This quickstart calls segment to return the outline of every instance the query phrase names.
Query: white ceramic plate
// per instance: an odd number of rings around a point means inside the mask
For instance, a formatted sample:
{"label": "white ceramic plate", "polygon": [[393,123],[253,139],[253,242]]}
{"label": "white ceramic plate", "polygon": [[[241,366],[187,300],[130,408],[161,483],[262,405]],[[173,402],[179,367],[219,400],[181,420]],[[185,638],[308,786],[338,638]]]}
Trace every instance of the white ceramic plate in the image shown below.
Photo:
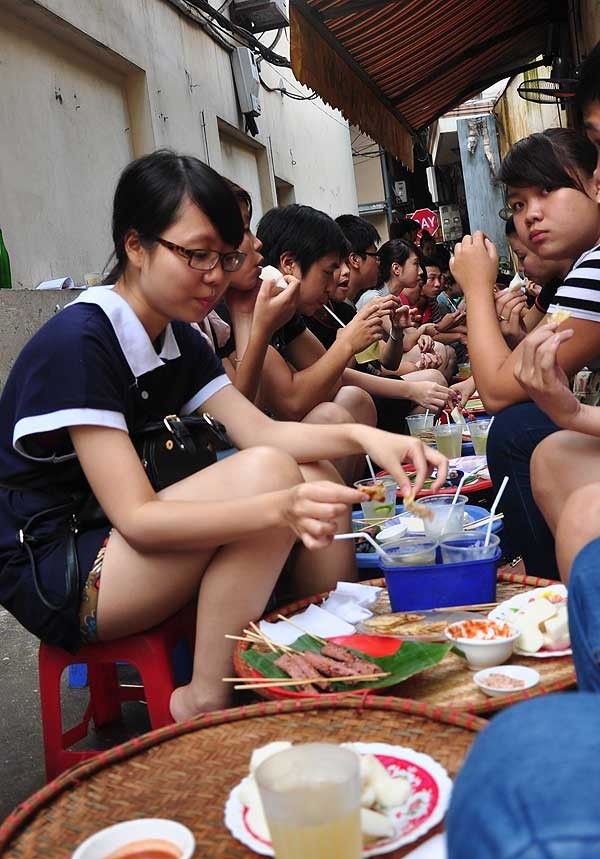
{"label": "white ceramic plate", "polygon": [[72,859],[102,859],[119,848],[136,841],[148,839],[163,839],[171,842],[178,847],[181,852],[181,859],[190,859],[194,853],[195,841],[193,834],[188,828],[174,820],[155,818],[142,818],[134,820],[125,821],[98,831],[83,842],[72,855]]}
{"label": "white ceramic plate", "polygon": [[[452,782],[444,768],[430,756],[405,747],[378,743],[347,743],[359,753],[375,755],[393,778],[407,778],[411,786],[411,794],[402,806],[387,810],[395,828],[395,835],[391,838],[369,843],[363,850],[363,859],[392,852],[402,846],[417,840],[443,819],[448,805],[452,786]],[[247,826],[247,807],[243,806],[239,798],[241,782],[232,789],[225,806],[225,823],[233,836],[260,855],[274,856],[270,842],[258,838]]]}
{"label": "white ceramic plate", "polygon": [[[502,603],[490,612],[488,617],[495,620],[511,622],[517,612],[522,609],[530,602],[535,599],[552,597],[551,601],[558,599],[567,600],[567,589],[561,582],[542,588],[538,588],[518,594]],[[535,652],[523,651],[515,647],[514,654],[536,658],[550,658],[571,655],[573,650],[569,648],[561,650],[552,650],[545,648]]]}
{"label": "white ceramic plate", "polygon": [[[485,694],[491,697],[498,697],[503,695],[519,693],[531,688],[538,684],[540,680],[540,675],[536,670],[525,666],[515,665],[501,665],[483,669],[477,672],[473,677],[473,681]],[[510,678],[524,681],[524,685],[520,688],[516,689],[498,689],[487,685],[486,678],[491,674],[501,674]]]}

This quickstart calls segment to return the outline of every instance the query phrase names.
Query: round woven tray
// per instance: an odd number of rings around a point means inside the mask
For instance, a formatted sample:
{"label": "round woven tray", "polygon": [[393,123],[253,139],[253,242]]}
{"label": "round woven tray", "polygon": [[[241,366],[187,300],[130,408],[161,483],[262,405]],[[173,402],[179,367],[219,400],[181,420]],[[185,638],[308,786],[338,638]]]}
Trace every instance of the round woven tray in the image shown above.
{"label": "round woven tray", "polygon": [[[401,699],[377,697],[362,698],[326,695],[319,699],[265,703],[208,714],[189,722],[151,732],[71,768],[16,809],[0,828],[0,855],[20,859],[66,859],[80,842],[99,829],[123,820],[150,816],[176,819],[191,829],[197,841],[196,856],[214,859],[236,859],[256,855],[230,835],[224,824],[224,804],[231,789],[247,774],[251,750],[273,740],[390,742],[430,754],[454,777],[476,733],[487,724],[484,720],[464,714],[438,714],[432,708]],[[414,844],[388,855],[397,859],[413,848]]]}
{"label": "round woven tray", "polygon": [[[440,663],[406,680],[394,688],[402,697],[428,703],[439,708],[484,714],[500,709],[512,703],[572,687],[577,683],[571,656],[551,658],[537,658],[514,655],[509,662],[534,668],[541,675],[540,683],[531,690],[497,697],[488,697],[476,687],[472,680],[473,674],[462,657],[449,653]],[[528,576],[515,572],[508,566],[498,570],[497,601],[504,601],[521,592],[539,587],[545,587],[556,583],[546,579]],[[266,620],[277,621],[277,614],[289,616],[301,611],[310,604],[321,602],[328,594],[319,594],[301,601],[297,601],[266,616]],[[241,641],[234,652],[234,665],[237,675],[245,677],[257,676],[242,656],[243,651],[249,646]],[[375,610],[382,613],[390,610],[387,593],[381,595]],[[268,689],[254,691],[265,698],[280,698],[281,694]],[[385,587],[385,579],[376,579],[367,583]]]}

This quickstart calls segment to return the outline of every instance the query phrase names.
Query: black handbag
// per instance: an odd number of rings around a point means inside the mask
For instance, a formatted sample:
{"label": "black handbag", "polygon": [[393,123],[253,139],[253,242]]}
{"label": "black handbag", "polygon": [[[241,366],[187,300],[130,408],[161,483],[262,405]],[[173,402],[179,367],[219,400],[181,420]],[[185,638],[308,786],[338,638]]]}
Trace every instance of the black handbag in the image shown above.
{"label": "black handbag", "polygon": [[[38,512],[27,521],[17,534],[17,541],[29,556],[34,585],[41,601],[46,608],[59,612],[64,611],[79,599],[80,574],[75,539],[79,531],[108,526],[110,522],[91,490],[73,493],[70,500]],[[216,462],[216,452],[232,448],[224,425],[206,413],[199,415],[181,417],[169,414],[161,421],[150,422],[130,435],[153,488],[157,491],[179,481]],[[67,552],[65,572],[65,595],[57,604],[49,598],[39,578],[33,547],[63,537],[67,538]],[[42,537],[36,534],[36,526],[48,516],[59,513],[65,517],[55,533]],[[2,481],[0,488],[27,491],[27,487]]]}
{"label": "black handbag", "polygon": [[222,451],[232,447],[224,426],[210,415],[205,413],[197,416],[181,417],[174,415],[166,416],[163,420],[145,425],[142,430],[132,435],[132,440],[153,487],[157,491],[183,479],[215,462],[217,451]]}

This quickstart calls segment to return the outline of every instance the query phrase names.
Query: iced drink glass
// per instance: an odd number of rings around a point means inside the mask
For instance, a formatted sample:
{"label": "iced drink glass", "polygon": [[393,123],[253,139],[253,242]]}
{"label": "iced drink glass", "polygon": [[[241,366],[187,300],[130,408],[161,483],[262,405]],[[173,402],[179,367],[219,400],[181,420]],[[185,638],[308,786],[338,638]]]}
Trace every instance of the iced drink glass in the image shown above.
{"label": "iced drink glass", "polygon": [[359,859],[362,855],[362,841],[360,821],[360,768],[358,756],[351,751],[329,743],[311,743],[296,745],[269,758],[257,768],[255,775],[269,828],[276,859]]}
{"label": "iced drink glass", "polygon": [[433,434],[433,428],[435,415],[423,413],[422,414],[408,415],[405,419],[411,436],[418,437],[426,444],[430,446],[435,446],[435,440]]}
{"label": "iced drink glass", "polygon": [[491,420],[481,420],[472,422],[468,425],[475,454],[480,455],[486,455],[487,441]]}
{"label": "iced drink glass", "polygon": [[395,514],[398,484],[392,477],[382,477],[380,478],[369,478],[355,482],[354,486],[360,490],[363,486],[371,487],[377,484],[383,484],[385,496],[385,501],[370,501],[361,503],[362,514],[364,519],[370,521],[379,520],[386,517],[391,517]]}
{"label": "iced drink glass", "polygon": [[438,544],[435,540],[425,537],[409,537],[392,541],[383,545],[384,550],[392,560],[388,561],[384,556],[381,560],[384,567],[415,566],[425,566],[434,565],[436,561],[436,551]]}
{"label": "iced drink glass", "polygon": [[458,424],[441,424],[433,427],[433,432],[438,451],[450,459],[460,457],[462,445],[462,425]]}
{"label": "iced drink glass", "polygon": [[454,495],[435,495],[420,499],[418,503],[426,506],[431,513],[431,517],[423,519],[426,536],[437,539],[443,534],[449,534],[463,531],[465,507],[468,497],[460,494],[453,506]]}
{"label": "iced drink glass", "polygon": [[491,534],[488,546],[484,546],[485,538],[485,533],[456,533],[445,535],[439,539],[443,563],[464,563],[470,561],[490,559],[494,557],[497,551],[500,540],[497,535]]}

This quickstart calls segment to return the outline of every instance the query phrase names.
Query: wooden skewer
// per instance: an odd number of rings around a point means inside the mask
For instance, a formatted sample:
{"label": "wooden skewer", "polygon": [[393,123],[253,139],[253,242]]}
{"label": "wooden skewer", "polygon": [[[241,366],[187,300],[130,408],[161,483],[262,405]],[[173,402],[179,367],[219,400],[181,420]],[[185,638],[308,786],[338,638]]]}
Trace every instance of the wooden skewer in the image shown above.
{"label": "wooden skewer", "polygon": [[499,602],[491,602],[487,603],[442,607],[431,609],[432,612],[444,612],[464,610],[479,611],[490,610],[498,606]]}
{"label": "wooden skewer", "polygon": [[312,678],[305,678],[299,679],[289,678],[243,678],[239,677],[235,678],[222,678],[224,682],[236,682],[239,684],[233,687],[237,690],[261,688],[300,686],[318,682],[337,683],[342,683],[356,681],[365,681],[380,680],[390,675],[389,671],[371,675],[354,675],[347,677],[330,678],[322,675]]}
{"label": "wooden skewer", "polygon": [[[232,640],[241,641],[252,645],[264,643],[262,638],[254,637],[248,637],[225,634],[225,638]],[[290,652],[295,653],[294,649],[286,645],[275,643],[275,647],[279,650],[286,652]]]}
{"label": "wooden skewer", "polygon": [[293,622],[286,617],[278,613],[278,619],[282,620],[295,628],[304,634],[307,635],[318,643],[325,646],[328,642],[326,640],[319,637],[310,632],[299,625]]}
{"label": "wooden skewer", "polygon": [[[483,525],[487,524],[490,520],[489,515],[488,517],[466,524],[463,530],[468,531],[475,530]],[[504,513],[499,513],[494,515],[492,521],[498,521],[504,518]]]}
{"label": "wooden skewer", "polygon": [[263,640],[270,650],[275,653],[277,652],[276,648],[269,638],[266,636],[254,622],[250,622],[250,627],[259,638]]}

